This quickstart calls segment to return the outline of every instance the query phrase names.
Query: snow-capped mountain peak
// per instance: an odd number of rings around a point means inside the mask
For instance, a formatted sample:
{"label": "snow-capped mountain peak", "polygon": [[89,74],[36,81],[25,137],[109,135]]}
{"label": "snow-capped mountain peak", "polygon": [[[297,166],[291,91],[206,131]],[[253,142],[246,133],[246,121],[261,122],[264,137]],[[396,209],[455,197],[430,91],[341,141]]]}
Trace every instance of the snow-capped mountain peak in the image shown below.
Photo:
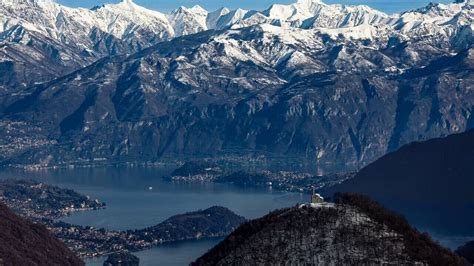
{"label": "snow-capped mountain peak", "polygon": [[[249,11],[241,9],[231,10],[223,8],[210,13],[199,5],[189,8],[181,7],[167,14],[145,8],[136,4],[131,0],[124,0],[117,4],[106,4],[89,10],[81,8],[68,8],[49,0],[0,0],[0,5],[8,6],[8,10],[0,10],[4,17],[4,29],[14,24],[13,20],[31,24],[28,28],[34,28],[50,37],[76,40],[84,38],[81,34],[88,35],[93,29],[98,29],[119,39],[128,39],[133,38],[133,34],[144,31],[157,35],[159,39],[167,39],[211,29],[236,28],[265,23],[275,25],[308,29],[321,28],[330,28],[334,29],[359,26],[363,24],[393,26],[400,22],[404,25],[398,26],[405,29],[416,27],[420,22],[440,24],[455,20],[469,23],[474,0],[457,1],[451,4],[430,4],[426,7],[396,15],[391,16],[363,5],[356,6],[333,4],[326,4],[319,0],[298,0],[292,4],[275,4],[263,11]],[[457,16],[461,11],[467,14]]]}
{"label": "snow-capped mountain peak", "polygon": [[124,0],[119,3],[115,4],[106,4],[101,8],[94,10],[99,13],[102,9],[106,9],[118,16],[126,17],[129,16],[135,16],[146,15],[151,16],[149,21],[142,21],[148,23],[152,22],[156,17],[166,22],[166,15],[160,12],[148,9],[136,4],[131,0]]}
{"label": "snow-capped mountain peak", "polygon": [[324,4],[323,1],[319,0],[297,0],[296,3],[296,4],[309,6],[316,3],[317,4]]}
{"label": "snow-capped mountain peak", "polygon": [[217,28],[217,25],[220,19],[231,12],[231,10],[225,7],[224,7],[212,12],[209,12],[206,21],[207,27],[210,28],[214,29]]}
{"label": "snow-capped mountain peak", "polygon": [[327,34],[332,37],[352,39],[378,39],[385,40],[390,36],[396,36],[405,40],[418,36],[437,36],[437,42],[454,42],[465,47],[472,40],[473,8],[474,0],[457,1],[451,4],[430,4],[423,8],[395,15],[388,15],[364,5],[353,6],[349,5],[327,4],[319,0],[297,0],[292,4],[275,4],[262,11],[222,8],[210,13],[200,6],[189,7],[181,7],[167,14],[145,8],[129,0],[124,0],[116,4],[107,4],[90,9],[65,7],[51,0],[0,0],[0,15],[3,19],[0,29],[0,39],[18,40],[18,36],[29,36],[18,32],[35,32],[67,46],[94,53],[98,56],[136,51],[164,40],[168,40],[178,36],[187,35],[211,29],[237,29],[252,26],[269,24],[283,29],[312,30]]}
{"label": "snow-capped mountain peak", "polygon": [[173,11],[168,15],[168,19],[170,23],[174,29],[176,36],[179,36],[191,34],[206,30],[207,30],[207,22],[208,12],[204,9],[198,5],[188,8],[182,6],[177,9]]}
{"label": "snow-capped mountain peak", "polygon": [[384,13],[363,5],[357,6],[353,6],[334,4],[329,5],[317,0],[300,0],[293,4],[287,5],[276,4],[261,13],[271,19],[287,23],[293,26],[300,26],[304,25],[305,28],[329,28],[352,27],[357,26],[361,24],[368,23],[372,24],[377,23],[389,16]]}
{"label": "snow-capped mountain peak", "polygon": [[[265,11],[220,9],[210,13],[200,7],[182,7],[168,14],[144,8],[131,1],[105,5],[91,9],[65,7],[54,2],[41,0],[0,0],[0,95],[18,95],[3,102],[9,104],[0,113],[13,119],[26,118],[10,134],[0,128],[0,142],[24,145],[23,158],[35,163],[43,162],[50,153],[62,166],[77,157],[92,162],[96,158],[105,158],[111,162],[123,155],[133,161],[159,161],[160,155],[193,154],[208,155],[241,147],[245,151],[261,147],[263,154],[284,154],[315,158],[323,164],[341,158],[351,163],[379,157],[388,149],[395,149],[413,137],[447,133],[464,129],[472,117],[472,75],[473,15],[472,0],[445,5],[430,5],[424,9],[391,16],[364,6],[331,5],[316,1],[298,1],[289,5],[274,5]],[[408,117],[399,112],[400,100],[414,107]],[[206,134],[217,141],[203,143],[200,137]],[[174,37],[208,30],[221,29],[181,38]],[[227,132],[240,132],[230,138],[222,136]],[[0,162],[10,162],[12,157],[1,157]],[[375,119],[365,119],[372,114],[381,115]],[[193,132],[182,132],[182,128],[189,128]],[[32,143],[30,136],[40,137]],[[30,146],[42,143],[47,146]]]}
{"label": "snow-capped mountain peak", "polygon": [[145,10],[149,11],[148,10],[136,4],[131,0],[122,0],[120,3],[113,5],[118,8],[122,8],[125,10],[137,11],[139,12]]}
{"label": "snow-capped mountain peak", "polygon": [[188,9],[191,12],[197,14],[206,14],[207,16],[208,12],[208,11],[199,5],[196,5]]}
{"label": "snow-capped mountain peak", "polygon": [[0,0],[0,4],[16,5],[25,4],[33,5],[44,4],[50,4],[55,2],[52,0]]}

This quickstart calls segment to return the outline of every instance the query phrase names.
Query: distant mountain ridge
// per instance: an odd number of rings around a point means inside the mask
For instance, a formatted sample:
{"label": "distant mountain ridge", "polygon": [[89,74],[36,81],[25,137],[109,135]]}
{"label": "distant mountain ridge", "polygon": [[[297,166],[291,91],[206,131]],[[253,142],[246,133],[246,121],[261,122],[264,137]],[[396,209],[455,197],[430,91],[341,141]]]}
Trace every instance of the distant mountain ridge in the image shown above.
{"label": "distant mountain ridge", "polygon": [[467,244],[461,247],[456,250],[456,253],[465,258],[469,261],[469,262],[474,264],[474,241],[470,241],[472,242],[465,243]]}
{"label": "distant mountain ridge", "polygon": [[474,185],[474,129],[464,133],[452,135],[447,137],[409,144],[383,157],[361,170],[354,178],[327,190],[328,195],[338,192],[351,192],[362,193],[405,215],[411,222],[417,226],[428,229],[441,235],[472,235],[474,231],[474,195],[471,190]]}
{"label": "distant mountain ridge", "polygon": [[229,10],[224,8],[210,13],[199,7],[178,9],[167,15],[147,10],[129,1],[91,9],[70,9],[48,1],[23,1],[20,9],[3,0],[0,7],[11,30],[1,35],[4,54],[0,63],[0,82],[4,92],[0,97],[1,164],[38,166],[80,164],[101,164],[143,162],[152,163],[165,158],[194,158],[224,156],[238,157],[252,155],[270,158],[294,158],[324,165],[339,162],[355,165],[365,164],[409,142],[461,132],[474,126],[473,113],[473,14],[472,1],[429,5],[425,8],[394,15],[387,15],[364,6],[327,5],[319,1],[299,1],[290,5],[274,5],[264,11]]}

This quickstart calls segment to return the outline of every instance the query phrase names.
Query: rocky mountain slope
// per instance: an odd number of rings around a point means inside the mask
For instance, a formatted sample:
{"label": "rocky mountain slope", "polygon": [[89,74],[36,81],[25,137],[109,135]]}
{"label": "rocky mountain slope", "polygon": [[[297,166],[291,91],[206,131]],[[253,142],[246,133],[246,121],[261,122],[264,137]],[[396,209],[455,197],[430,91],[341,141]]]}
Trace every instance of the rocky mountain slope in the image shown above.
{"label": "rocky mountain slope", "polygon": [[406,265],[467,265],[464,261],[449,251],[437,245],[427,236],[416,231],[403,219],[364,197],[353,195],[340,195],[336,204],[320,204],[306,205],[275,211],[262,218],[243,224],[226,239],[196,261],[192,265],[225,265],[229,264],[250,265],[270,264],[275,265],[294,265],[298,264],[317,265],[321,264],[340,265],[377,265],[381,264]]}
{"label": "rocky mountain slope", "polygon": [[406,215],[412,223],[423,228],[428,228],[441,234],[445,233],[469,235],[474,234],[474,216],[472,210],[474,203],[474,195],[471,189],[474,185],[473,172],[474,174],[474,130],[464,133],[450,136],[446,138],[437,139],[407,145],[395,152],[387,155],[361,170],[354,178],[337,186],[330,188],[328,194],[340,191],[346,191],[363,193]]}
{"label": "rocky mountain slope", "polygon": [[[369,162],[409,142],[460,132],[473,126],[473,73],[472,0],[445,5],[431,4],[425,8],[390,16],[363,6],[328,5],[317,1],[301,0],[291,5],[275,5],[264,11],[226,10],[208,12],[199,7],[178,9],[167,15],[140,16],[149,12],[129,1],[121,3],[122,9],[112,5],[86,10],[69,9],[50,2],[32,2],[46,10],[66,10],[73,20],[75,12],[84,12],[94,23],[94,28],[116,40],[113,46],[121,48],[96,50],[88,62],[69,60],[84,65],[102,56],[140,50],[135,54],[107,57],[68,75],[45,83],[31,86],[25,81],[20,93],[8,93],[0,98],[1,163],[9,165],[27,164],[36,166],[133,162],[153,162],[162,158],[261,155],[273,158],[295,158],[323,164],[338,162],[357,165]],[[12,58],[3,62],[5,69],[13,70],[15,75],[5,74],[5,84],[16,84],[22,79],[17,73],[19,59]],[[157,19],[139,22],[141,26],[151,23],[159,28],[151,30],[156,39],[152,40],[129,22],[141,19]],[[83,22],[84,28],[45,28],[49,32],[90,32]],[[86,36],[78,36],[85,41],[80,47],[103,47]],[[117,23],[108,24],[109,11],[120,12]],[[47,41],[65,43],[55,35],[48,36]],[[51,21],[58,26],[57,16],[52,16]],[[134,28],[128,35],[124,28]],[[147,49],[140,48],[159,42]]]}
{"label": "rocky mountain slope", "polygon": [[[473,125],[472,65],[474,49],[462,50],[454,55],[426,55],[427,66],[412,66],[402,74],[386,70],[403,63],[398,54],[417,45],[390,47],[383,51],[348,41],[343,47],[336,41],[323,43],[323,36],[297,31],[282,39],[280,28],[266,25],[230,31],[208,32],[162,43],[129,57],[118,57],[101,60],[89,67],[49,83],[33,87],[25,92],[26,96],[8,98],[3,117],[3,162],[10,164],[25,162],[43,165],[88,162],[153,161],[164,157],[236,155],[253,152],[275,156],[289,156],[324,163],[339,161],[350,163],[370,161],[411,141],[459,132]],[[314,53],[311,47],[319,47],[320,53]]]}
{"label": "rocky mountain slope", "polygon": [[52,236],[44,226],[32,223],[18,216],[11,211],[2,203],[0,203],[0,265],[84,265],[84,263],[77,257],[59,240]]}
{"label": "rocky mountain slope", "polygon": [[94,8],[90,10],[81,8],[71,8],[61,5],[49,0],[1,0],[0,5],[0,16],[3,22],[0,28],[0,55],[4,76],[0,76],[1,92],[15,91],[34,84],[51,80],[88,65],[105,56],[112,55],[133,53],[174,35],[173,29],[164,14],[141,7],[128,0],[114,5],[106,5]]}

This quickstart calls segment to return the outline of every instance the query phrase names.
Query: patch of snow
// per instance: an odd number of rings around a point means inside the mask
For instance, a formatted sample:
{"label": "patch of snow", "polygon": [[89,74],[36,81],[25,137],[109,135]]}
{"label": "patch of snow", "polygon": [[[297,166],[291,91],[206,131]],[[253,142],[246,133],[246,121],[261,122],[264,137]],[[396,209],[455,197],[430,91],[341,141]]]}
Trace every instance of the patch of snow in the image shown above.
{"label": "patch of snow", "polygon": [[328,203],[324,202],[326,203],[308,203],[302,204],[298,207],[300,208],[309,207],[309,208],[313,208],[317,209],[318,208],[334,208],[336,207],[335,203]]}

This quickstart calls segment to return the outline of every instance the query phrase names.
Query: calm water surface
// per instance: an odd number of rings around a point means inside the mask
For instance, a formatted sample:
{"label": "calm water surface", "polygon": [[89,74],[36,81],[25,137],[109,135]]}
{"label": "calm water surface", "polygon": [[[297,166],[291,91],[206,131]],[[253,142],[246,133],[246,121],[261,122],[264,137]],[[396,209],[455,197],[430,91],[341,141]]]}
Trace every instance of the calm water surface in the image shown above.
{"label": "calm water surface", "polygon": [[[267,189],[239,188],[231,185],[203,183],[195,184],[166,182],[162,178],[170,173],[171,169],[161,168],[98,168],[96,169],[69,169],[36,171],[4,170],[0,172],[0,178],[11,178],[32,179],[66,188],[70,188],[107,203],[106,210],[81,212],[64,218],[65,222],[115,230],[137,229],[155,225],[176,214],[203,209],[216,205],[227,207],[236,213],[247,218],[256,218],[266,214],[270,211],[279,208],[291,206],[306,201],[308,197],[302,194],[278,192]],[[220,239],[214,240],[193,241],[169,244],[135,254],[140,257],[141,265],[187,265],[218,243]],[[102,265],[104,258],[86,260],[88,265]]]}

